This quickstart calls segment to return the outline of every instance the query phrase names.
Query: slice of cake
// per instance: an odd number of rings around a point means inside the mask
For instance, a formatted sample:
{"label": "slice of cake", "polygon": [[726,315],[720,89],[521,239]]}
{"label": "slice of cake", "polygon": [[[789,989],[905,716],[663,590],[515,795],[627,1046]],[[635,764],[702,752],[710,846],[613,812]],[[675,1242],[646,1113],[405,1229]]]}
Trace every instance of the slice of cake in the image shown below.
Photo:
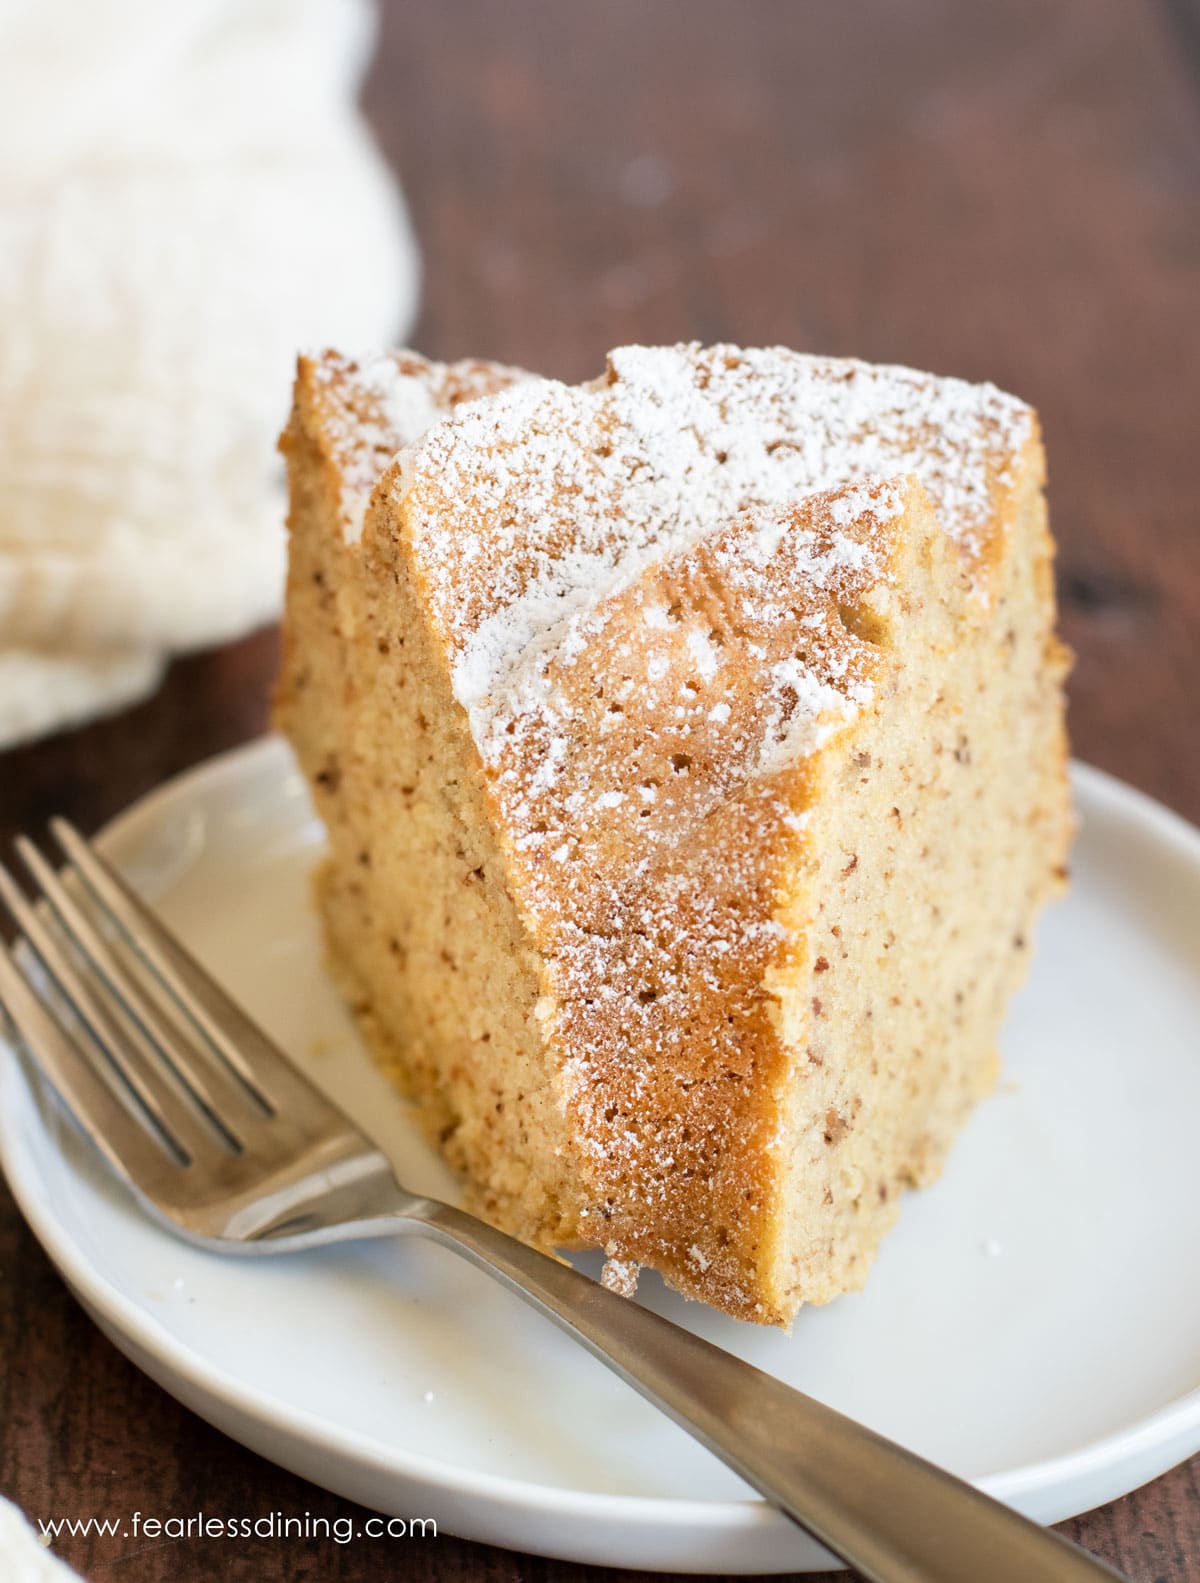
{"label": "slice of cake", "polygon": [[280,712],[331,831],[320,894],[333,963],[374,1050],[414,1095],[481,1214],[547,1246],[601,1246],[618,1267],[654,1266],[677,1288],[740,1317],[774,1324],[860,1284],[905,1188],[936,1176],[959,1125],[996,1078],[995,1042],[1008,997],[1025,972],[1033,916],[1060,882],[1069,829],[1062,689],[1040,443],[1033,411],[991,387],[787,351],[688,347],[618,350],[600,380],[575,388],[477,365],[452,411],[444,371],[403,359],[361,371],[334,357],[303,365],[287,450],[291,470],[293,567]]}

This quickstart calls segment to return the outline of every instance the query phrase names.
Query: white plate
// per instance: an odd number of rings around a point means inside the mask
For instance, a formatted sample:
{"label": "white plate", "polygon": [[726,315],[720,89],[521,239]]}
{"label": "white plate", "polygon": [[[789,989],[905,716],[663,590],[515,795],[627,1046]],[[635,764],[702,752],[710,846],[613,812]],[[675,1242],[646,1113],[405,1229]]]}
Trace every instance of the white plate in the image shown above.
{"label": "white plate", "polygon": [[[644,1282],[644,1299],[673,1318],[979,1483],[1038,1519],[1053,1522],[1121,1495],[1200,1449],[1200,1146],[1200,833],[1149,800],[1094,770],[1075,771],[1081,823],[1071,895],[1043,920],[1031,978],[1005,1030],[1006,1079],[968,1126],[940,1183],[909,1199],[864,1292],[801,1315],[790,1338],[738,1324]],[[56,1116],[33,1100],[15,1057],[0,1052],[0,1154],[12,1188],[39,1240],[101,1327],[139,1366],[197,1413],[257,1451],[327,1488],[393,1515],[435,1518],[444,1532],[569,1559],[630,1567],[723,1572],[803,1571],[826,1563],[821,1551],[749,1492],[736,1477],[544,1321],[446,1251],[413,1243],[371,1243],[258,1262],[224,1259],[182,1245],[138,1214]],[[160,789],[109,829],[103,845],[223,981],[389,1151],[411,1186],[453,1190],[397,1099],[370,1067],[322,970],[306,878],[322,837],[285,747],[267,739]]]}

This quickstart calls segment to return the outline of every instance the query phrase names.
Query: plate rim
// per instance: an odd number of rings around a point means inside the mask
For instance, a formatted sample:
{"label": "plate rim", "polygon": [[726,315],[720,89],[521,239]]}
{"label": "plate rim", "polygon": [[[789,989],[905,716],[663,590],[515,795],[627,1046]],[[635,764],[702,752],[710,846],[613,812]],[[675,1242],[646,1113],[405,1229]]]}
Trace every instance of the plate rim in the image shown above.
{"label": "plate rim", "polygon": [[[207,1359],[132,1298],[115,1287],[42,1200],[37,1188],[46,1182],[33,1136],[23,1133],[23,1120],[41,1104],[18,1053],[0,1038],[0,1098],[19,1082],[25,1104],[0,1103],[0,1164],[22,1216],[52,1263],[95,1323],[95,1309],[115,1331],[201,1394],[275,1432],[284,1432],[315,1447],[331,1449],[376,1472],[431,1483],[452,1494],[516,1512],[534,1504],[541,1514],[643,1528],[654,1526],[735,1533],[770,1528],[796,1535],[793,1525],[762,1498],[700,1500],[579,1490],[463,1467],[400,1445],[390,1445],[283,1400]],[[1008,1503],[1097,1476],[1121,1461],[1158,1450],[1189,1428],[1200,1428],[1200,1384],[1169,1402],[1076,1449],[970,1479],[976,1487]],[[285,741],[270,733],[210,758],[157,785],[96,832],[101,849],[136,839],[137,826],[153,822],[171,802],[260,772],[275,759],[298,775]],[[1136,820],[1200,870],[1200,830],[1171,808],[1106,771],[1072,759],[1072,784],[1085,818],[1088,804]]]}

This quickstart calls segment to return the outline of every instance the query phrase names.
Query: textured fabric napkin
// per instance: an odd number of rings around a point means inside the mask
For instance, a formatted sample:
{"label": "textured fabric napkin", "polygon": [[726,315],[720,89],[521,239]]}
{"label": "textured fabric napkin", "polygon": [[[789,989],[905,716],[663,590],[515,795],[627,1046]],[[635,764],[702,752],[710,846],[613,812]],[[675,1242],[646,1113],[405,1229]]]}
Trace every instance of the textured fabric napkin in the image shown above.
{"label": "textured fabric napkin", "polygon": [[77,1575],[43,1545],[18,1508],[0,1496],[0,1576],[8,1583],[78,1583]]}
{"label": "textured fabric napkin", "polygon": [[0,8],[0,747],[122,705],[153,689],[169,652],[228,639],[272,617],[281,601],[283,484],[273,442],[284,420],[295,351],[304,346],[390,344],[407,330],[417,297],[417,261],[403,204],[359,116],[354,99],[374,40],[374,12],[364,0],[10,0]]}

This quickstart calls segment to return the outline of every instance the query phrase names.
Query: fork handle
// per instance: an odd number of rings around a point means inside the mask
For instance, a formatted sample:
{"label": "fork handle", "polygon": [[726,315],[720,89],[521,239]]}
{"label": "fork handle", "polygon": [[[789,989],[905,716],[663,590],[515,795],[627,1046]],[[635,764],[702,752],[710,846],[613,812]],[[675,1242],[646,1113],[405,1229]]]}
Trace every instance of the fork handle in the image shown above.
{"label": "fork handle", "polygon": [[419,1200],[397,1219],[396,1229],[423,1231],[489,1273],[567,1331],[636,1390],[688,1431],[802,1528],[872,1583],[1010,1583],[1097,1583],[1121,1576],[1049,1529],[1044,1529],[968,1484],[749,1364],[460,1210],[432,1200]]}

